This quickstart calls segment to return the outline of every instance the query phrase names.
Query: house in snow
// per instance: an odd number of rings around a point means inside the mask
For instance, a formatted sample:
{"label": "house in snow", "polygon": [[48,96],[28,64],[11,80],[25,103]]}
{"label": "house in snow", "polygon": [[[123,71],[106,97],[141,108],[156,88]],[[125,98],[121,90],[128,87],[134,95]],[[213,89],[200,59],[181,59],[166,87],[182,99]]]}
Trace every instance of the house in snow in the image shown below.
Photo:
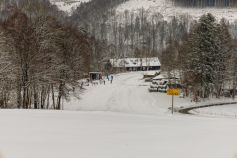
{"label": "house in snow", "polygon": [[158,58],[157,57],[153,57],[151,58],[130,58],[114,59],[110,59],[110,65],[111,65],[113,69],[123,71],[123,70],[128,71],[139,71],[160,70],[161,64]]}

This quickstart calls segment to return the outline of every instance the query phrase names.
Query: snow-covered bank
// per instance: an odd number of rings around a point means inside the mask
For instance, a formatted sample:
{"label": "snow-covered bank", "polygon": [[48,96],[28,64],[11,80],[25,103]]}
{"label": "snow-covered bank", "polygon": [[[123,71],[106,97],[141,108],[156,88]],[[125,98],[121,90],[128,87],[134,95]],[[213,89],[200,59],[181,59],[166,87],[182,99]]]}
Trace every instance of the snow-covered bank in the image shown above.
{"label": "snow-covered bank", "polygon": [[210,107],[198,109],[192,110],[191,113],[202,116],[214,117],[218,117],[231,118],[237,119],[237,104],[231,104],[233,105],[228,105],[220,106]]}
{"label": "snow-covered bank", "polygon": [[226,119],[215,119],[176,115],[172,116],[168,115],[164,116],[154,116],[127,114],[104,112],[81,112],[59,111],[36,111],[14,110],[0,110],[0,150],[5,157],[3,158],[66,158],[64,157],[76,158],[80,157],[85,158],[129,158],[133,157],[140,158],[155,158],[159,157],[172,158],[224,158],[233,158],[237,151],[237,143],[236,138],[237,128],[237,124],[236,120]]}

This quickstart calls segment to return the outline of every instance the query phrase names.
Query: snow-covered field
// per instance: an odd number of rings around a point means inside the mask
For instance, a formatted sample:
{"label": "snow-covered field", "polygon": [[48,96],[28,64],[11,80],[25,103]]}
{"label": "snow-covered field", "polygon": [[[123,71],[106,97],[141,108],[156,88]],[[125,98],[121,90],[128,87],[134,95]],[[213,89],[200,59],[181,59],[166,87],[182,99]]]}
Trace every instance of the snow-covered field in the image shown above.
{"label": "snow-covered field", "polygon": [[61,111],[63,112],[47,111],[4,110],[0,112],[0,123],[1,127],[0,134],[0,150],[5,158],[79,158],[134,158],[155,158],[159,157],[170,158],[233,158],[237,151],[237,121],[232,119],[216,119],[174,115],[160,116],[155,116],[113,113],[109,112],[75,112]]}
{"label": "snow-covered field", "polygon": [[[0,152],[4,158],[105,158],[236,158],[237,150],[237,119],[221,118],[215,118],[196,116],[176,114],[172,116],[167,109],[170,105],[170,98],[164,94],[156,93],[149,93],[147,90],[147,84],[141,80],[142,74],[139,72],[116,75],[113,84],[99,85],[93,87],[89,87],[81,96],[81,101],[76,101],[75,97],[68,103],[64,103],[65,111],[7,110],[0,110]],[[188,100],[175,98],[177,105],[189,104]]]}
{"label": "snow-covered field", "polygon": [[224,18],[230,20],[228,21],[233,21],[237,20],[237,9],[235,8],[222,8],[224,9],[218,8],[198,8],[200,9],[190,8],[174,7],[172,3],[170,1],[166,0],[128,0],[130,1],[124,3],[120,5],[117,9],[118,12],[123,12],[126,10],[135,12],[142,8],[151,14],[154,13],[161,13],[164,17],[165,19],[169,19],[169,17],[176,16],[185,15],[189,15],[191,19],[199,19],[199,17],[206,13],[211,13],[218,19]]}

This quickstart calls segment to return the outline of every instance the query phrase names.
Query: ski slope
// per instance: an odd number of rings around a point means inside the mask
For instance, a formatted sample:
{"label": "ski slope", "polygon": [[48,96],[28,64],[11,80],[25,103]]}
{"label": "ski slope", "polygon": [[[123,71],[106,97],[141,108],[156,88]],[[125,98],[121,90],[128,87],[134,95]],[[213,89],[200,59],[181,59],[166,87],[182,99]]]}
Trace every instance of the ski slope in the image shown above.
{"label": "ski slope", "polygon": [[126,10],[134,12],[138,12],[139,10],[143,8],[149,16],[155,13],[161,13],[164,17],[164,19],[168,20],[173,16],[186,16],[190,18],[195,20],[199,19],[201,15],[208,13],[212,13],[219,21],[222,17],[230,21],[231,22],[233,22],[237,20],[237,8],[190,8],[174,7],[172,3],[168,0],[128,0],[130,1],[124,3],[117,7],[117,12],[123,13]]}
{"label": "ski slope", "polygon": [[[143,81],[141,72],[115,75],[113,84],[99,85],[88,87],[81,96],[81,100],[77,101],[74,97],[69,103],[64,102],[65,111],[29,110],[0,110],[0,152],[3,158],[104,158],[191,158],[236,158],[237,150],[237,119],[203,117],[187,115],[176,114],[172,116],[167,108],[170,106],[170,97],[160,93],[149,93],[147,90],[147,84]],[[188,100],[175,98],[177,106],[184,103],[189,104]]]}

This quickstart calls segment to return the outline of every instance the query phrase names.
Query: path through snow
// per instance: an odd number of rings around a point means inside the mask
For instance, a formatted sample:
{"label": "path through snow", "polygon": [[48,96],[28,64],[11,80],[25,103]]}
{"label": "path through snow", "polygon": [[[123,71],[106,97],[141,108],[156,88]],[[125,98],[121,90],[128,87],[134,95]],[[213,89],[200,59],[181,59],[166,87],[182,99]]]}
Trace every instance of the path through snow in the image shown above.
{"label": "path through snow", "polygon": [[[155,93],[157,92],[149,93],[148,88],[150,83],[146,83],[142,78],[143,76],[143,72],[133,72],[129,73],[120,74],[115,76],[113,84],[108,83],[107,81],[106,85],[100,85],[92,87],[88,87],[81,96],[81,100],[74,98],[68,103],[64,105],[65,109],[70,110],[93,111],[105,111],[118,112],[130,113],[153,114],[162,114],[170,112],[168,109],[171,105],[171,97],[166,95],[165,93]],[[176,106],[184,105],[188,105],[190,102],[186,99],[182,99],[178,97],[175,97],[175,102]]]}

